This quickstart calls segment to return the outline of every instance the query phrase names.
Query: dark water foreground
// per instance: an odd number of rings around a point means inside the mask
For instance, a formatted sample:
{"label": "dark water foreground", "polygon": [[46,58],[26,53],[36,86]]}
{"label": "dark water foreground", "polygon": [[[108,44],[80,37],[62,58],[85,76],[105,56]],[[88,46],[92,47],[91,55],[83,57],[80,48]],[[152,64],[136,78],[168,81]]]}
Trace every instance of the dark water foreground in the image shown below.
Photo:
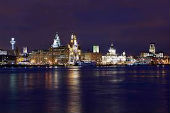
{"label": "dark water foreground", "polygon": [[133,67],[125,66],[119,67],[91,67],[87,68],[73,67],[66,68],[62,67],[56,68],[0,68],[0,113],[169,113],[170,111],[170,101],[169,103],[170,95],[169,79],[170,73],[170,66],[131,66]]}

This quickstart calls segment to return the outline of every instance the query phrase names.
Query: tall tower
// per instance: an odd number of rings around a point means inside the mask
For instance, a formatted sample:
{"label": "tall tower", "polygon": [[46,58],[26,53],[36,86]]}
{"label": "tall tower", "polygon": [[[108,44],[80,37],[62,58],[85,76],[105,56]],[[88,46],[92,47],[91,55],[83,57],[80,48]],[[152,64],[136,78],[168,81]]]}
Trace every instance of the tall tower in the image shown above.
{"label": "tall tower", "polygon": [[69,59],[68,63],[72,65],[74,65],[77,61],[81,60],[79,58],[81,54],[81,51],[80,51],[76,36],[77,35],[72,34],[71,36],[71,40],[69,46],[68,44],[69,52]]}
{"label": "tall tower", "polygon": [[93,48],[93,53],[99,53],[99,46],[98,45],[94,45]]}
{"label": "tall tower", "polygon": [[60,41],[58,33],[56,33],[54,41],[52,45],[53,49],[54,48],[60,47]]}
{"label": "tall tower", "polygon": [[108,50],[110,55],[116,55],[116,49],[114,49],[113,43],[112,43],[109,50]]}
{"label": "tall tower", "polygon": [[15,39],[16,38],[11,38],[11,41],[10,42],[12,46],[12,50],[16,49],[15,48],[15,46],[14,46],[16,42]]}
{"label": "tall tower", "polygon": [[151,43],[149,48],[149,52],[155,54],[155,44],[153,43]]}
{"label": "tall tower", "polygon": [[23,54],[27,54],[28,52],[27,47],[23,47]]}

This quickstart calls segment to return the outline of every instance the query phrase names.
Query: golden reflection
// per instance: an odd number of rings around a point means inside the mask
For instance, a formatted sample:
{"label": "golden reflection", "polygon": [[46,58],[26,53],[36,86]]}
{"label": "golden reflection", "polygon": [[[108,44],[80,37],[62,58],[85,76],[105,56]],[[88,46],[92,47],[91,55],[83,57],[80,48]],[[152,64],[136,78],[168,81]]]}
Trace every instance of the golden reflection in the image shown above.
{"label": "golden reflection", "polygon": [[45,75],[45,79],[44,77],[45,81],[45,88],[50,89],[54,88],[58,88],[59,80],[59,76],[58,71],[54,71],[54,73],[52,72],[46,72]]}
{"label": "golden reflection", "polygon": [[71,70],[73,71],[69,71],[67,80],[67,84],[69,92],[68,99],[68,111],[71,113],[81,113],[81,109],[80,102],[81,104],[80,100],[81,96],[80,98],[80,90],[79,75],[80,77],[79,71]]}
{"label": "golden reflection", "polygon": [[59,80],[58,81],[59,77],[58,74],[59,76],[58,71],[55,71],[53,77],[54,77],[53,80],[53,84],[54,82],[53,86],[54,88],[58,88]]}
{"label": "golden reflection", "polygon": [[33,77],[34,75],[32,73],[28,75],[27,79],[29,88],[33,88],[34,82],[33,81]]}
{"label": "golden reflection", "polygon": [[52,88],[52,74],[51,73],[47,73],[46,71],[45,76],[45,88],[49,89]]}

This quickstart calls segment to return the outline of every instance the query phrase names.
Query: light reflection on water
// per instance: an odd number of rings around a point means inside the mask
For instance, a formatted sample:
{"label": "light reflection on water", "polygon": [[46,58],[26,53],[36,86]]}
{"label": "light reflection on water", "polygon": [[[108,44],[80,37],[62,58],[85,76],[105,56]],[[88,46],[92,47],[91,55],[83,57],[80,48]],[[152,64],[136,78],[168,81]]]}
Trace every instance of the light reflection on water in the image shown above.
{"label": "light reflection on water", "polygon": [[162,113],[169,112],[169,67],[165,68],[147,68],[111,67],[84,68],[80,67],[73,67],[75,66],[68,68],[59,67],[55,68],[38,69],[22,70],[14,69],[6,71],[5,73],[3,69],[3,74],[0,74],[0,113],[24,113],[51,113],[55,112],[64,113],[118,113],[147,112]]}
{"label": "light reflection on water", "polygon": [[69,92],[68,99],[68,107],[67,111],[71,113],[81,113],[81,106],[80,91],[80,85],[79,81],[80,83],[79,78],[80,76],[79,71],[71,70],[73,71],[69,71],[68,76],[67,83]]}

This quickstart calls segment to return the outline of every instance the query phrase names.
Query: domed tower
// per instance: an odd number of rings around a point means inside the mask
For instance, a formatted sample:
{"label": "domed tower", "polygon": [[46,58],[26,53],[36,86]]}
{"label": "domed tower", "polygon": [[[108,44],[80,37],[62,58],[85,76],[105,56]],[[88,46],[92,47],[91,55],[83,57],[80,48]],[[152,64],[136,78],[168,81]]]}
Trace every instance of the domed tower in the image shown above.
{"label": "domed tower", "polygon": [[109,53],[107,54],[112,55],[116,55],[116,49],[114,49],[113,43],[112,43],[109,50],[108,49]]}
{"label": "domed tower", "polygon": [[153,54],[155,54],[155,44],[153,43],[151,43],[149,48],[149,52]]}
{"label": "domed tower", "polygon": [[56,33],[54,41],[52,45],[53,48],[56,48],[61,46],[60,41],[60,39],[58,33]]}

